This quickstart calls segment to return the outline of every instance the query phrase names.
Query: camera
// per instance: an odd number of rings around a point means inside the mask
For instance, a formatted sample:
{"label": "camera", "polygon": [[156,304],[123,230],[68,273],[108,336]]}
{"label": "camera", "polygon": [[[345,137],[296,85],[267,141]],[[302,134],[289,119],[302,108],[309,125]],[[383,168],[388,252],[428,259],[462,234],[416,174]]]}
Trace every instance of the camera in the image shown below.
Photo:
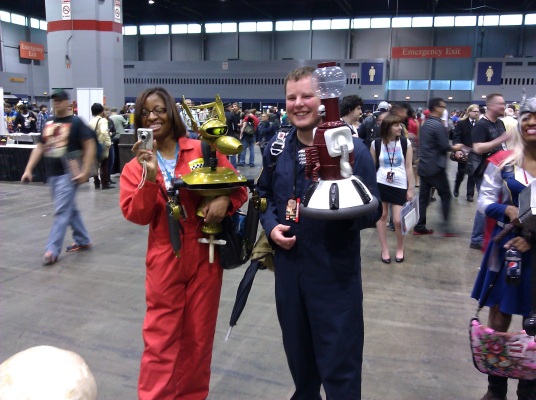
{"label": "camera", "polygon": [[153,130],[151,129],[143,128],[139,128],[137,131],[138,139],[141,141],[140,148],[141,149],[153,150]]}
{"label": "camera", "polygon": [[523,324],[523,328],[529,336],[536,336],[536,313],[535,311],[531,311],[528,317],[524,319]]}

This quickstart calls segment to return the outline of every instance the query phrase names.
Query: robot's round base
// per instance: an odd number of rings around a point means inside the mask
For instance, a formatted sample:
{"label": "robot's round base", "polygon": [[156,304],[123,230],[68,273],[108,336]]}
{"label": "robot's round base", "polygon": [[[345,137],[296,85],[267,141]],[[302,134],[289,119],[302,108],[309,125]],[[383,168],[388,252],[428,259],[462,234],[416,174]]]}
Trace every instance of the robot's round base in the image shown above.
{"label": "robot's round base", "polygon": [[300,215],[311,218],[330,220],[335,220],[352,219],[373,212],[377,209],[379,202],[371,193],[365,185],[354,175],[349,178],[340,180],[320,180],[309,187],[300,206]]}
{"label": "robot's round base", "polygon": [[183,180],[187,189],[195,191],[203,196],[216,196],[229,195],[237,187],[247,186],[247,177],[238,174],[230,168],[218,167],[213,172],[210,167],[205,167],[196,169],[190,173],[182,177]]}

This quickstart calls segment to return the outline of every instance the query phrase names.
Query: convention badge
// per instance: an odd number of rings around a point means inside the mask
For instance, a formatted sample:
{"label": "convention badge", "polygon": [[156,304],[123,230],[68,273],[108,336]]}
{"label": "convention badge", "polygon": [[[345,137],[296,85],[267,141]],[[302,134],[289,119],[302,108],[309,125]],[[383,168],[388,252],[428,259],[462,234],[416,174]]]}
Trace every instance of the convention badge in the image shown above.
{"label": "convention badge", "polygon": [[290,198],[287,202],[286,211],[285,216],[286,220],[296,221],[297,217],[297,211],[298,201],[294,198]]}
{"label": "convention badge", "polygon": [[393,171],[389,171],[388,173],[387,171],[386,181],[390,183],[392,183],[394,180],[394,173]]}
{"label": "convention badge", "polygon": [[203,158],[199,158],[193,160],[188,163],[189,166],[191,171],[201,168],[204,166],[204,160]]}

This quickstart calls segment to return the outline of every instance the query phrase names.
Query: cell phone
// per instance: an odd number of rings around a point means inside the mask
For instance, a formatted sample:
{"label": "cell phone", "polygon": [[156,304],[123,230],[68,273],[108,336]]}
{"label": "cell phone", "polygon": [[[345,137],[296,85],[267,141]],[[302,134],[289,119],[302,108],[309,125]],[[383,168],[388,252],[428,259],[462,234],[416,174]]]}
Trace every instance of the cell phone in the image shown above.
{"label": "cell phone", "polygon": [[138,128],[137,132],[138,138],[138,140],[141,140],[140,149],[154,150],[153,149],[153,130],[148,128]]}

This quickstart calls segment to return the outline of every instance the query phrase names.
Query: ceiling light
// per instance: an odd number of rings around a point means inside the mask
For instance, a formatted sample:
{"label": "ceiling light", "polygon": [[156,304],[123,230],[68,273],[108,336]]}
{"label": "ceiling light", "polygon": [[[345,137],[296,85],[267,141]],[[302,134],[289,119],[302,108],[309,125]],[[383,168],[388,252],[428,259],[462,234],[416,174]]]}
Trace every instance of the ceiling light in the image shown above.
{"label": "ceiling light", "polygon": [[405,96],[406,100],[410,100],[410,96],[406,96],[406,98]]}
{"label": "ceiling light", "polygon": [[452,100],[453,98],[454,97],[450,96],[449,95],[448,100]]}
{"label": "ceiling light", "polygon": [[379,97],[378,94],[374,94],[373,97],[374,98],[378,98]]}
{"label": "ceiling light", "polygon": [[149,0],[148,3],[149,4],[151,5],[154,4],[154,0]]}

